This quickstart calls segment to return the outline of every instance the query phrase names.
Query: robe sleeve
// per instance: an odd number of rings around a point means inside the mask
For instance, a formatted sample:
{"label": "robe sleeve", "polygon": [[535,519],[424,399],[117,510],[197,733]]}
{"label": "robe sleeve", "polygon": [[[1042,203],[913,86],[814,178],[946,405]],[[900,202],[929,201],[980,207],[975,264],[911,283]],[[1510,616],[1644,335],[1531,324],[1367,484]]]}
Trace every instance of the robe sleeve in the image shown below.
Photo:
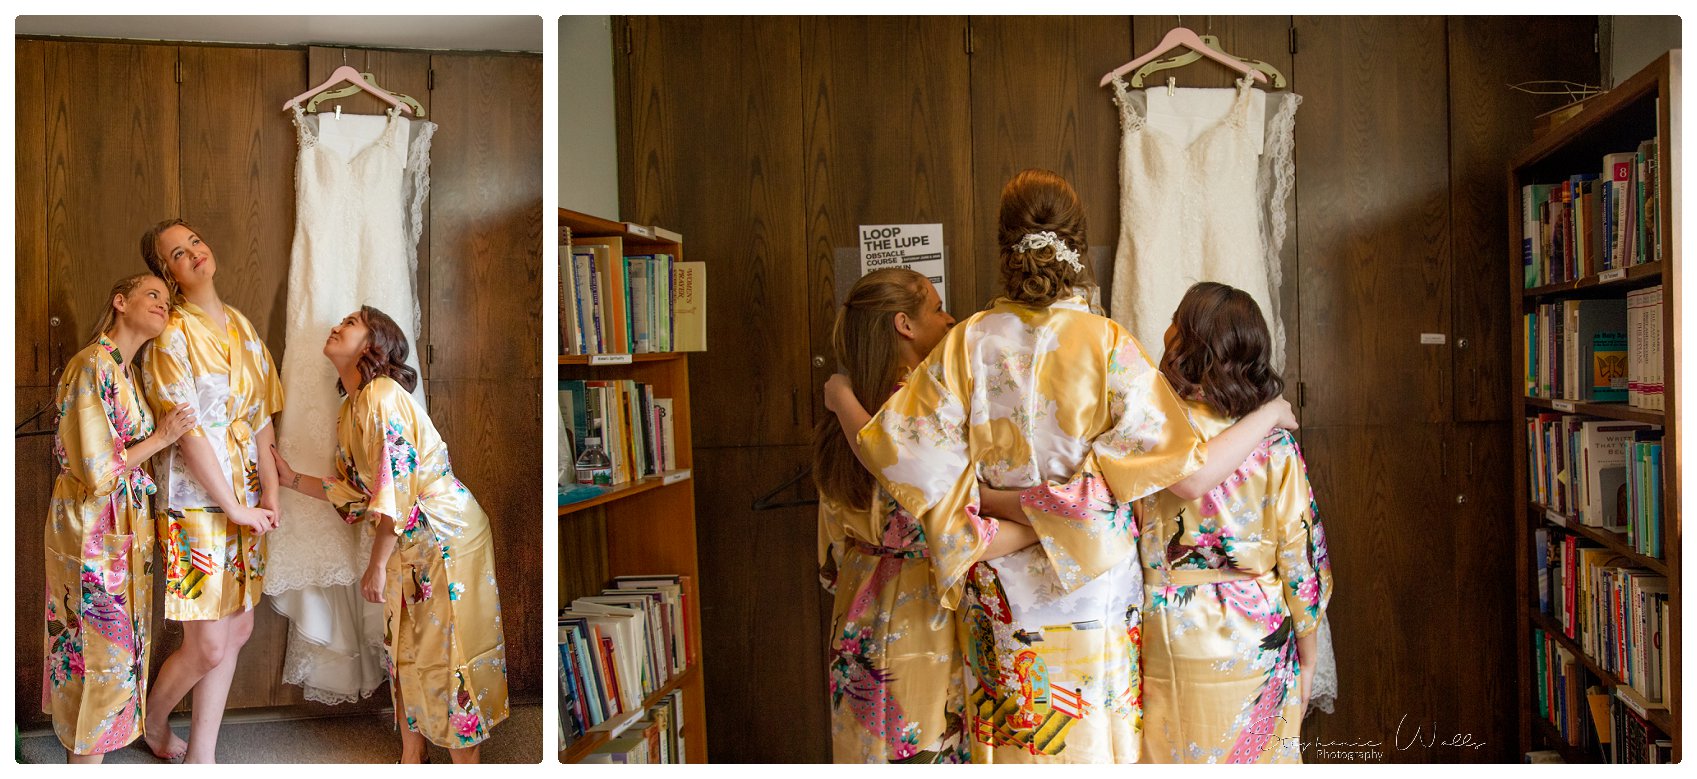
{"label": "robe sleeve", "polygon": [[1138,529],[1133,512],[1134,502],[1119,502],[1100,473],[1101,468],[1093,452],[1078,473],[1064,484],[1053,480],[1022,491],[1020,496],[1022,509],[1065,592],[1070,592],[1106,572],[1128,557],[1137,554]]}
{"label": "robe sleeve", "polygon": [[1131,335],[1118,327],[1105,387],[1110,409],[1109,427],[1092,442],[1091,453],[1101,476],[1117,502],[1129,504],[1178,482],[1204,465],[1206,449],[1184,406],[1166,380],[1150,362],[1136,340]]}
{"label": "robe sleeve", "polygon": [[[187,334],[182,326],[179,314],[173,314],[165,331],[153,340],[141,365],[145,396],[155,413],[161,417],[180,404],[187,404],[194,411],[196,420],[205,420],[207,416],[202,408],[194,372],[188,355]],[[198,424],[185,434],[205,438],[205,432]]]}
{"label": "robe sleeve", "polygon": [[821,586],[829,592],[835,593],[844,537],[841,523],[836,514],[840,509],[834,502],[822,495],[820,500],[818,512],[818,554],[819,576]]}
{"label": "robe sleeve", "polygon": [[376,520],[372,515],[384,515],[393,519],[396,535],[416,528],[419,518],[414,495],[417,481],[416,472],[420,459],[416,444],[420,439],[418,421],[412,403],[397,384],[379,379],[382,383],[363,392],[356,410],[360,438],[352,454],[357,472],[367,489],[363,510],[365,517]]}
{"label": "robe sleeve", "polygon": [[1272,447],[1269,463],[1271,492],[1267,505],[1266,528],[1277,528],[1280,535],[1277,569],[1296,636],[1305,636],[1317,629],[1332,594],[1332,577],[1324,530],[1319,517],[1301,453],[1288,432],[1279,431],[1282,439]]}
{"label": "robe sleeve", "polygon": [[338,446],[335,457],[335,473],[326,479],[326,497],[344,521],[350,524],[356,524],[364,521],[368,497],[358,471],[358,465],[350,461],[351,455]]}
{"label": "robe sleeve", "polygon": [[911,373],[906,384],[895,392],[859,434],[863,461],[885,490],[918,521],[927,543],[932,579],[943,608],[953,610],[961,597],[967,572],[989,545],[994,524],[979,516],[979,490],[969,449],[967,409],[960,398],[967,394],[966,380],[957,367],[964,361],[952,355],[964,349],[960,338],[951,334]]}
{"label": "robe sleeve", "polygon": [[58,411],[59,415],[55,445],[61,449],[61,459],[67,475],[92,497],[106,497],[118,488],[126,471],[124,460],[125,448],[111,420],[110,404],[117,404],[117,377],[95,360],[84,360],[82,364],[72,368],[73,373],[63,380]]}
{"label": "robe sleeve", "polygon": [[261,430],[273,415],[282,411],[284,406],[284,388],[268,349],[260,342],[255,358],[259,365],[260,386],[255,389],[255,400],[258,405],[254,417],[258,422],[254,427],[255,431]]}

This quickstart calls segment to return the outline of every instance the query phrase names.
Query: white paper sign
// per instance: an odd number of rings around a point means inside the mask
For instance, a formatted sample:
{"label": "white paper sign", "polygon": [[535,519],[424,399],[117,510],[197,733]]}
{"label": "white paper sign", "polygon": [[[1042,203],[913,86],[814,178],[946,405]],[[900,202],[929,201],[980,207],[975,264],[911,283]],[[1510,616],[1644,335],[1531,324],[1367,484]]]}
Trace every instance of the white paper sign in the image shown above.
{"label": "white paper sign", "polygon": [[860,225],[858,236],[862,275],[887,267],[907,267],[927,277],[936,288],[939,298],[946,302],[948,298],[945,286],[945,258],[942,224],[911,224],[907,225]]}

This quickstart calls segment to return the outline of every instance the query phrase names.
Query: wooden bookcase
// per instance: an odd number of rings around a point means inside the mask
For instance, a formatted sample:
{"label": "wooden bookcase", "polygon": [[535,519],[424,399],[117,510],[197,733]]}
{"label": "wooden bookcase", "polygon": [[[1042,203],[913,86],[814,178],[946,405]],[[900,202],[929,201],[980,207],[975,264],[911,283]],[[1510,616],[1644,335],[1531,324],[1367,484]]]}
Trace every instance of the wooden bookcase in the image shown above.
{"label": "wooden bookcase", "polygon": [[[702,646],[697,545],[688,377],[688,356],[684,353],[653,353],[626,355],[557,355],[559,380],[630,380],[653,385],[657,397],[672,398],[676,453],[676,470],[626,483],[590,499],[560,506],[559,595],[562,608],[579,596],[598,593],[614,576],[656,574],[687,576],[688,621],[692,650],[685,670],[642,703],[645,710],[676,689],[683,689],[685,758],[689,764],[707,763],[704,675],[701,666]],[[682,243],[665,237],[664,231],[589,216],[562,208],[559,212],[560,245],[569,248],[573,237],[621,237],[628,252],[664,252],[683,260]],[[558,753],[562,763],[575,764],[607,741],[605,734],[591,732]],[[561,300],[561,309],[568,312],[569,301]]]}
{"label": "wooden bookcase", "polygon": [[[1520,154],[1509,169],[1510,297],[1513,390],[1513,452],[1515,503],[1511,514],[1512,552],[1516,561],[1516,629],[1520,752],[1554,748],[1569,762],[1597,762],[1603,756],[1568,743],[1537,711],[1537,672],[1532,629],[1542,629],[1578,659],[1588,682],[1613,690],[1619,680],[1560,630],[1557,619],[1539,612],[1532,562],[1535,530],[1543,526],[1561,527],[1668,579],[1670,620],[1665,710],[1650,710],[1650,724],[1672,742],[1672,761],[1682,760],[1681,725],[1682,574],[1679,490],[1680,436],[1676,425],[1680,352],[1678,325],[1682,316],[1679,211],[1680,51],[1674,50],[1603,95],[1593,98],[1583,112],[1553,129]],[[1631,149],[1654,135],[1660,146],[1658,221],[1663,226],[1662,261],[1567,282],[1525,289],[1522,260],[1521,186],[1556,181],[1568,175],[1599,170],[1604,154]],[[1532,501],[1528,484],[1529,459],[1524,422],[1529,417],[1548,411],[1654,424],[1663,427],[1663,559],[1636,553],[1624,535],[1565,520]],[[1561,300],[1625,296],[1629,291],[1662,284],[1665,410],[1634,409],[1623,403],[1589,403],[1526,397],[1522,381],[1525,352],[1522,317],[1543,303]]]}

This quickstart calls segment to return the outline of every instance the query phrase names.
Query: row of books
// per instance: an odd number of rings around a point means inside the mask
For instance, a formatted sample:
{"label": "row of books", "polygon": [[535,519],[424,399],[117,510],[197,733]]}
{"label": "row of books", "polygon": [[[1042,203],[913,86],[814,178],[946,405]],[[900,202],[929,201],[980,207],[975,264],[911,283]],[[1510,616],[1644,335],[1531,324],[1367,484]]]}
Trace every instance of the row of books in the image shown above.
{"label": "row of books", "polygon": [[[1662,432],[1659,426],[1637,422],[1597,419],[1581,415],[1546,412],[1526,419],[1529,491],[1533,501],[1569,521],[1618,533],[1629,533],[1639,544],[1638,552],[1659,557],[1661,470],[1649,461],[1658,450]],[[1655,447],[1639,447],[1637,443],[1655,443]]]}
{"label": "row of books", "polygon": [[1629,406],[1653,410],[1665,410],[1664,377],[1664,309],[1662,284],[1629,293],[1626,298],[1628,355],[1627,364]]}
{"label": "row of books", "polygon": [[1604,155],[1598,173],[1579,173],[1555,183],[1524,185],[1521,192],[1522,208],[1524,286],[1530,288],[1568,281],[1613,270],[1661,260],[1661,227],[1657,219],[1659,155],[1656,139],[1641,142],[1636,150]]}
{"label": "row of books", "polygon": [[1617,687],[1617,695],[1611,703],[1611,737],[1610,762],[1618,764],[1666,764],[1672,762],[1672,741],[1648,721],[1637,708],[1628,702],[1623,690]]}
{"label": "row of books", "polygon": [[618,484],[676,469],[676,435],[672,399],[655,397],[653,385],[622,379],[618,380],[562,380],[559,385],[561,431],[570,435],[566,450],[562,452],[562,464],[572,463],[571,468],[562,468],[562,485],[574,483],[606,485]]}
{"label": "row of books", "polygon": [[680,261],[669,253],[625,254],[621,237],[574,237],[571,245],[560,247],[559,270],[561,349],[563,354],[580,355],[702,351],[706,349],[705,320],[705,263]]}
{"label": "row of books", "polygon": [[1614,299],[1566,300],[1541,304],[1523,317],[1524,361],[1523,367],[1526,396],[1603,403],[1626,403],[1632,407],[1658,409],[1663,407],[1662,382],[1663,366],[1660,285]]}
{"label": "row of books", "polygon": [[616,576],[612,585],[597,595],[579,597],[559,613],[558,640],[561,665],[562,709],[562,747],[587,733],[602,730],[617,736],[651,710],[643,702],[683,672],[694,652],[694,638],[686,617],[689,613],[688,578],[676,575]]}
{"label": "row of books", "polygon": [[1534,569],[1540,609],[1555,618],[1566,636],[1575,640],[1591,659],[1630,688],[1635,700],[1644,707],[1664,706],[1668,660],[1668,586],[1667,577],[1632,565],[1628,559],[1559,529],[1544,527],[1534,532]]}
{"label": "row of books", "polygon": [[1537,712],[1554,726],[1566,743],[1587,751],[1598,740],[1598,733],[1586,724],[1596,721],[1587,711],[1590,696],[1603,694],[1600,688],[1588,685],[1578,659],[1556,640],[1539,628],[1533,628],[1534,671],[1537,675]]}
{"label": "row of books", "polygon": [[1628,542],[1636,552],[1660,559],[1664,556],[1663,513],[1663,441],[1646,433],[1641,437],[1635,436],[1627,452],[1627,507],[1628,523],[1626,531]]}
{"label": "row of books", "polygon": [[578,764],[682,764],[687,762],[682,728],[683,708],[683,690],[675,690],[662,699],[660,703],[648,709],[644,717],[579,760]]}

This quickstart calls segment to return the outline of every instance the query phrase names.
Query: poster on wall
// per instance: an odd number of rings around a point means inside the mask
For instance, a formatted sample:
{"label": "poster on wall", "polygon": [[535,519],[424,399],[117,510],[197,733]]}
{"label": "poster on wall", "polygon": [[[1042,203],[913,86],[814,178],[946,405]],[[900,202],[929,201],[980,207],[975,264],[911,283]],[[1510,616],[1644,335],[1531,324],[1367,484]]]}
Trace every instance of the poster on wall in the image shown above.
{"label": "poster on wall", "polygon": [[945,283],[945,259],[942,224],[878,225],[859,225],[860,276],[887,267],[907,267],[927,277],[935,287],[941,300],[948,301]]}

